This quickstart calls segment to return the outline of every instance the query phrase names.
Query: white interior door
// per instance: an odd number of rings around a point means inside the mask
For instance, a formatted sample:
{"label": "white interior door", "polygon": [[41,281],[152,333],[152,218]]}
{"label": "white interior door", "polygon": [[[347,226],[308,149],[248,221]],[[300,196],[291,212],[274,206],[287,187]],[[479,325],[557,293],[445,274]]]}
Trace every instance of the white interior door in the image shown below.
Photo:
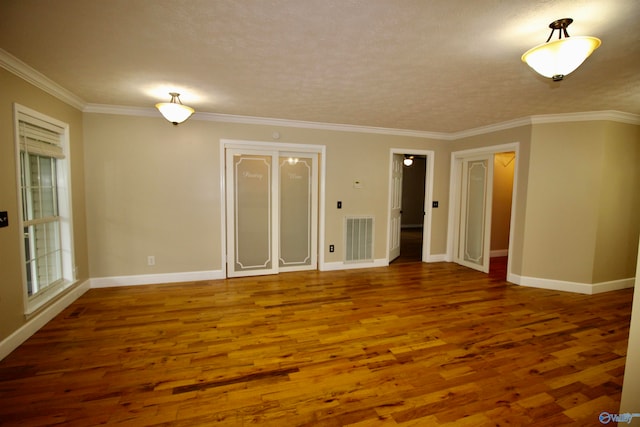
{"label": "white interior door", "polygon": [[226,154],[227,236],[228,276],[233,277],[256,275],[273,274],[278,272],[278,209],[279,205],[278,164],[278,152],[264,151],[244,151],[236,149],[228,149]]}
{"label": "white interior door", "polygon": [[461,193],[459,215],[459,231],[455,254],[455,262],[468,267],[488,273],[490,258],[491,214],[493,178],[493,153],[481,156],[462,159],[461,164],[462,173],[461,180]]}
{"label": "white interior door", "polygon": [[402,205],[403,165],[404,155],[394,153],[392,160],[391,185],[390,194],[391,199],[390,208],[390,226],[389,249],[389,263],[399,257],[401,245],[401,227]]}

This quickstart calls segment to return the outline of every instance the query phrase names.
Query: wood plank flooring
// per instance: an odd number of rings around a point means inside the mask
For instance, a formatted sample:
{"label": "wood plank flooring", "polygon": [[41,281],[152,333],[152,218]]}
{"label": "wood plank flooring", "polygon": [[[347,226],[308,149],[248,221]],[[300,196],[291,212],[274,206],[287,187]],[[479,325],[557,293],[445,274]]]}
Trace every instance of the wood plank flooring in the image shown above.
{"label": "wood plank flooring", "polygon": [[450,263],[414,263],[367,270],[289,273],[272,276],[203,282],[90,290],[0,363],[0,424],[8,426],[90,426],[94,425],[163,426],[416,426],[599,425],[598,416],[602,411],[618,413],[631,310],[632,289],[590,296],[521,287],[504,282],[504,269],[495,268],[489,276]]}

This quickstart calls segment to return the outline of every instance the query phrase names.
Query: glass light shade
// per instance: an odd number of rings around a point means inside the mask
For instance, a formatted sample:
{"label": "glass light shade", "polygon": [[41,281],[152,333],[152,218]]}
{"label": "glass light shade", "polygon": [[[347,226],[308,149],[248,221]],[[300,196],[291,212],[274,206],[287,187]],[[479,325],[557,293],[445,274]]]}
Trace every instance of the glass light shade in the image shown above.
{"label": "glass light shade", "polygon": [[413,159],[411,158],[405,158],[403,161],[404,165],[407,166],[411,166],[413,163]]}
{"label": "glass light shade", "polygon": [[570,37],[542,44],[535,47],[523,54],[522,61],[527,63],[533,69],[544,77],[551,78],[558,80],[576,70],[592,52],[600,46],[601,42],[598,38],[587,36],[578,36],[576,37]]}
{"label": "glass light shade", "polygon": [[169,102],[167,103],[157,103],[155,106],[166,119],[176,125],[183,122],[189,118],[195,111],[194,109],[185,105],[173,102]]}

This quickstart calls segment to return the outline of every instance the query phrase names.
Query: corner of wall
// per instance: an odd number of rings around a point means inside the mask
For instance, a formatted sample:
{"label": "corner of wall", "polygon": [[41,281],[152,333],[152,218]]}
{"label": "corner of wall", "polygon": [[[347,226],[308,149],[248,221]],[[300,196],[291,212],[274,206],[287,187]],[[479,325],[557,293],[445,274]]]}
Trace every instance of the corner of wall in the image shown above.
{"label": "corner of wall", "polygon": [[75,286],[75,287],[46,308],[35,315],[19,328],[6,338],[0,342],[0,361],[12,352],[47,323],[60,313],[86,292],[90,287],[90,282],[87,280]]}

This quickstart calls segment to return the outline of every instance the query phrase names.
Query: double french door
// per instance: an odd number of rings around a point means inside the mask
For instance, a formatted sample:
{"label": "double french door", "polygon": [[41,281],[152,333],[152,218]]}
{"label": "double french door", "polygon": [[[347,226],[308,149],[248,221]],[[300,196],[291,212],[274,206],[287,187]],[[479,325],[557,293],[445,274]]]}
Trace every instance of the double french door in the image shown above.
{"label": "double french door", "polygon": [[275,274],[281,271],[317,269],[317,212],[318,188],[317,167],[318,153],[228,148],[226,152],[226,206],[227,228],[227,273],[229,277]]}

